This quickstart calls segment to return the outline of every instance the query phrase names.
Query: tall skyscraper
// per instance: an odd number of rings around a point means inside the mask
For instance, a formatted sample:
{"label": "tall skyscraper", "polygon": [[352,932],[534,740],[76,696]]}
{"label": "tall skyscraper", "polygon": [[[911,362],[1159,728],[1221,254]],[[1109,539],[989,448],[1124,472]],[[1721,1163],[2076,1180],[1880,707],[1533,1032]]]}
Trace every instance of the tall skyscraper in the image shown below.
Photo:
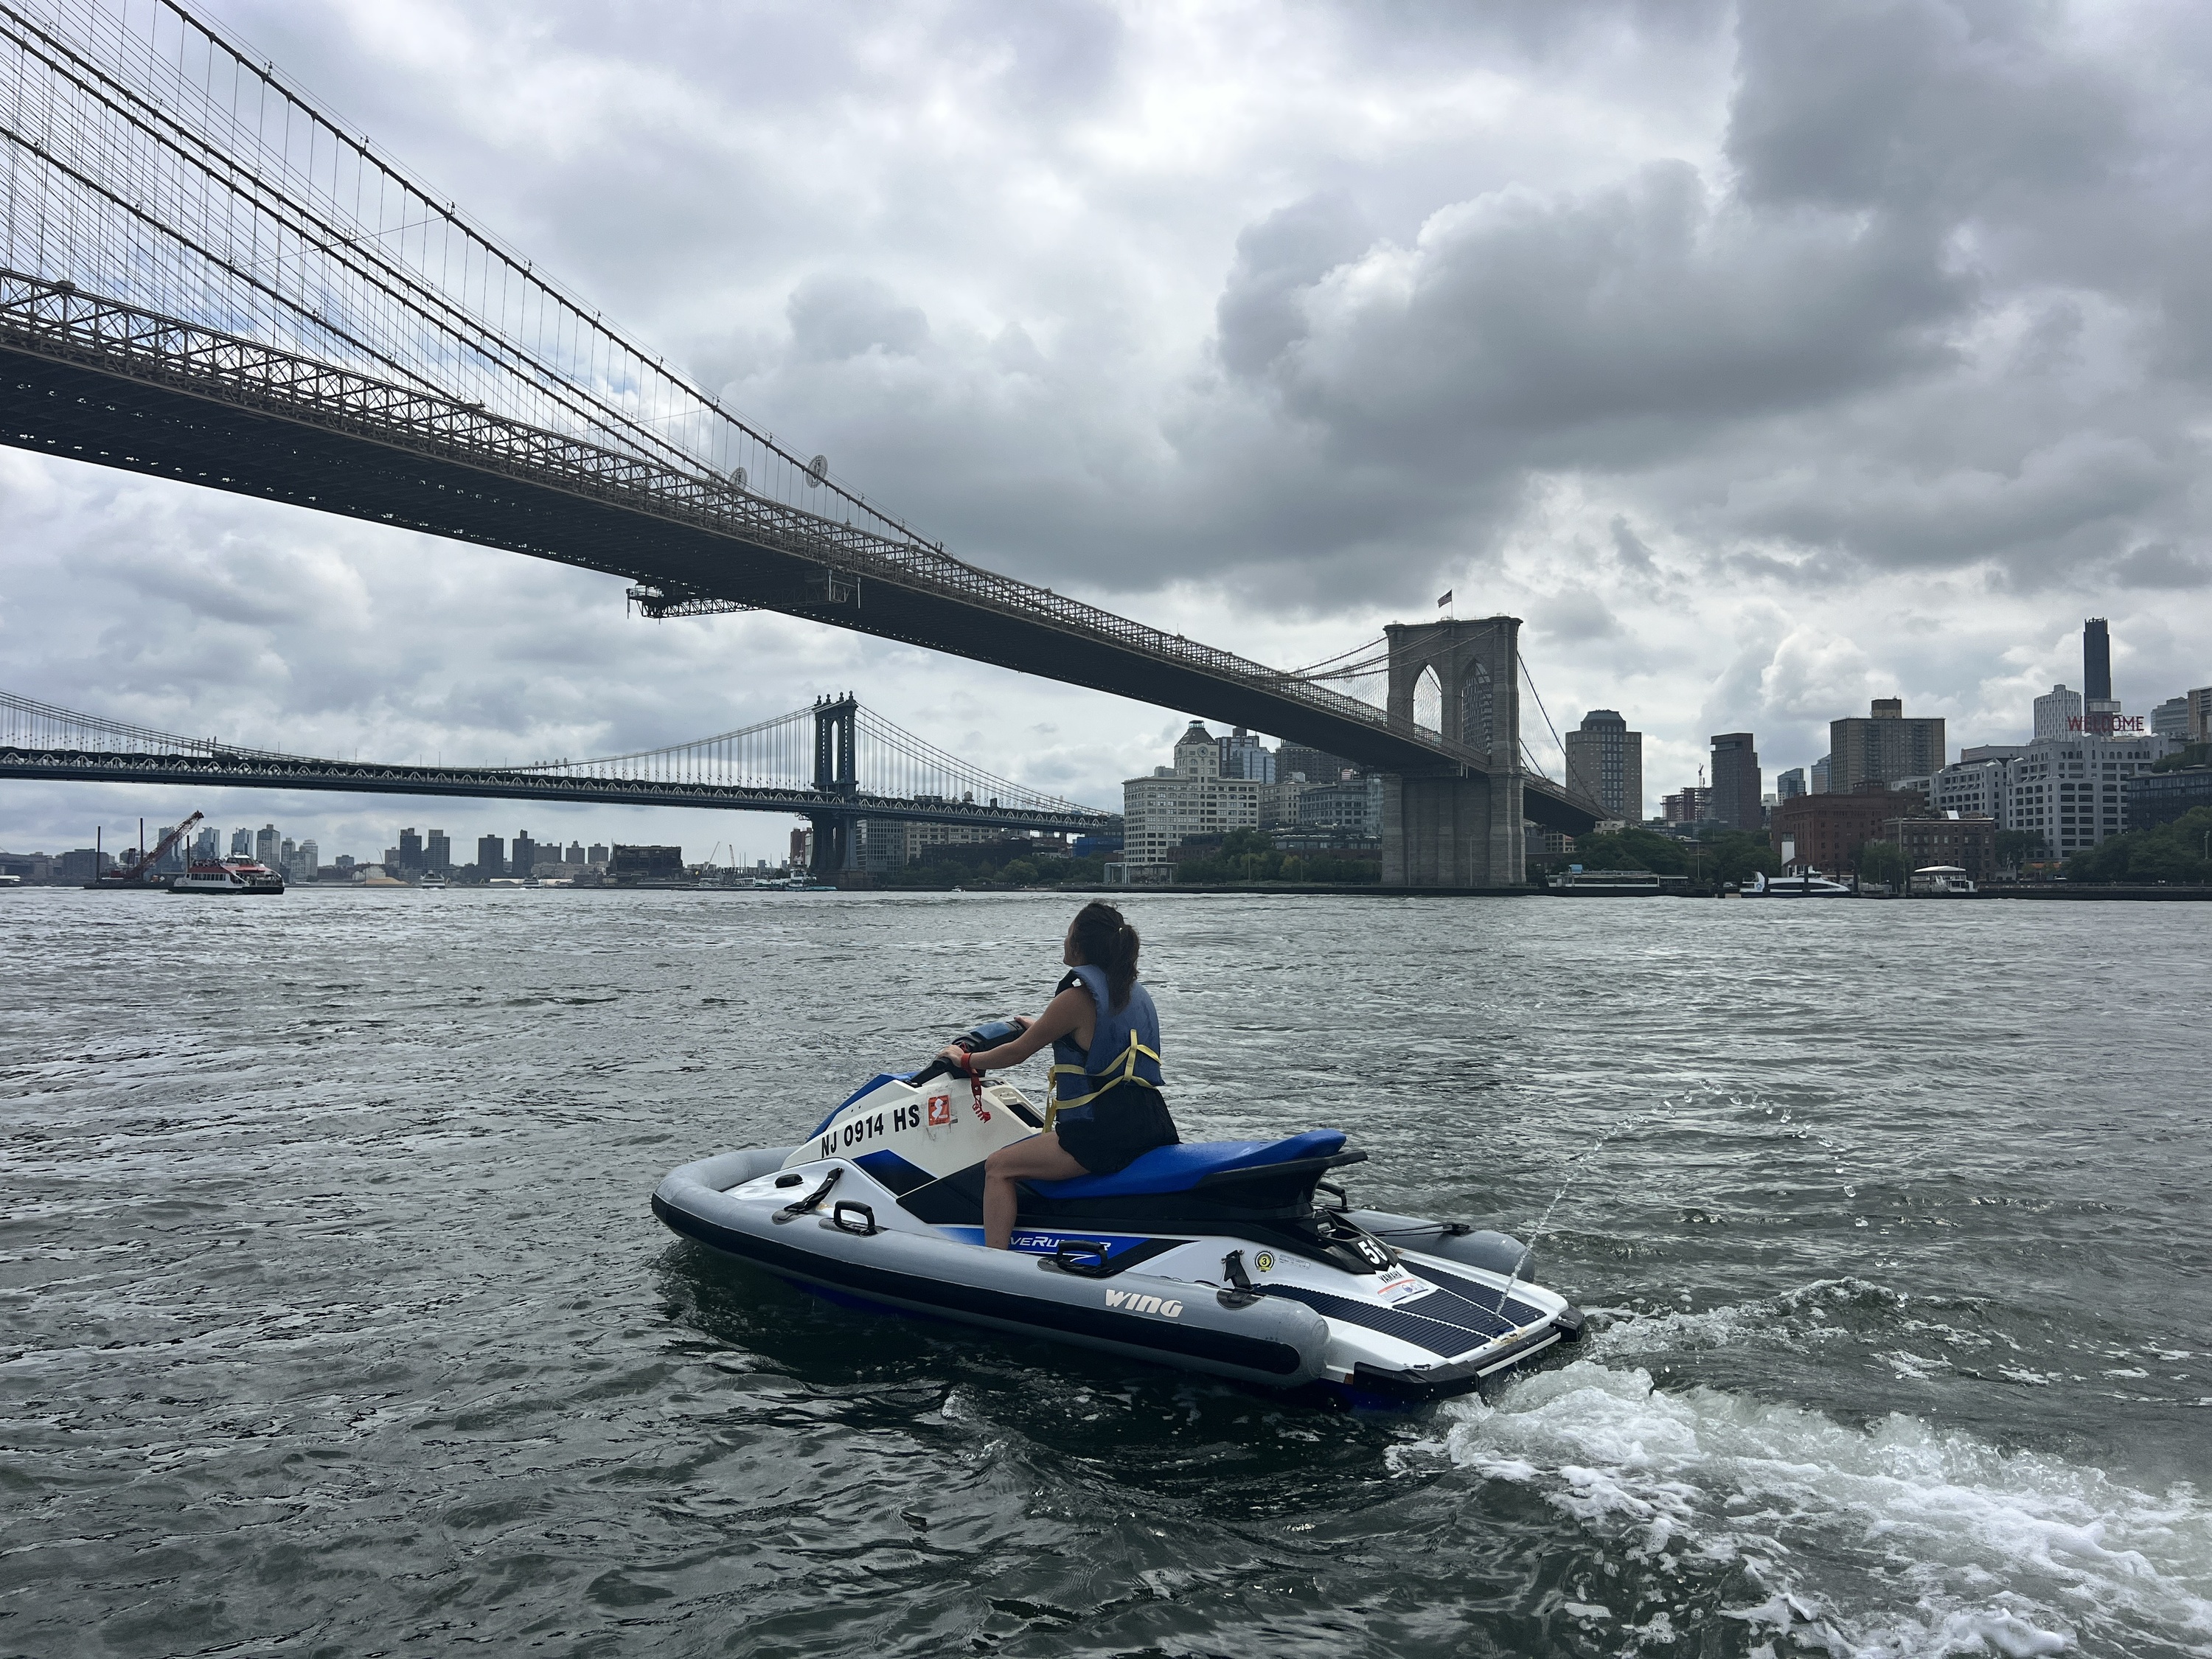
{"label": "tall skyscraper", "polygon": [[240,828],[232,832],[228,855],[234,858],[251,858],[252,854],[252,833],[250,829]]}
{"label": "tall skyscraper", "polygon": [[434,827],[428,831],[425,855],[428,870],[442,873],[450,871],[452,866],[450,840],[446,832]]}
{"label": "tall skyscraper", "polygon": [[1901,698],[1873,699],[1870,717],[1850,717],[1831,721],[1831,792],[1849,794],[1863,783],[1887,784],[1898,778],[1930,776],[1943,769],[1947,757],[1945,722],[1942,717],[1904,717]]}
{"label": "tall skyscraper", "polygon": [[1764,827],[1762,778],[1753,734],[1749,732],[1716,734],[1711,738],[1712,808],[1714,817],[1731,829],[1757,831]]}
{"label": "tall skyscraper", "polygon": [[397,862],[402,869],[410,872],[421,871],[424,866],[424,854],[422,836],[413,826],[403,829],[399,841]]}
{"label": "tall skyscraper", "polygon": [[267,824],[255,833],[253,855],[257,861],[272,869],[280,868],[279,835],[273,824]]}
{"label": "tall skyscraper", "polygon": [[1622,714],[1610,709],[1592,709],[1586,714],[1579,727],[1565,736],[1568,788],[1602,805],[1608,816],[1633,824],[1644,821],[1644,804],[1641,753],[1642,732],[1630,731]]}
{"label": "tall skyscraper", "polygon": [[480,837],[477,844],[477,864],[479,875],[485,878],[503,876],[507,873],[502,839],[495,835],[487,835]]}
{"label": "tall skyscraper", "polygon": [[511,872],[517,877],[528,878],[533,872],[537,859],[537,847],[527,830],[522,830],[513,840],[511,855]]}
{"label": "tall skyscraper", "polygon": [[2083,630],[2085,695],[2092,704],[2112,701],[2109,631],[2106,618],[2095,617],[2086,619]]}
{"label": "tall skyscraper", "polygon": [[211,826],[201,829],[192,844],[191,855],[195,860],[214,860],[219,856],[221,846],[220,832]]}
{"label": "tall skyscraper", "polygon": [[1808,793],[1806,772],[1803,768],[1793,768],[1777,775],[1777,802],[1802,797]]}
{"label": "tall skyscraper", "polygon": [[319,878],[319,849],[317,842],[312,839],[301,841],[298,848],[297,864],[301,872],[299,879],[303,882],[313,882]]}
{"label": "tall skyscraper", "polygon": [[1832,754],[1823,756],[1808,769],[1808,794],[1819,794],[1831,793],[1832,780]]}

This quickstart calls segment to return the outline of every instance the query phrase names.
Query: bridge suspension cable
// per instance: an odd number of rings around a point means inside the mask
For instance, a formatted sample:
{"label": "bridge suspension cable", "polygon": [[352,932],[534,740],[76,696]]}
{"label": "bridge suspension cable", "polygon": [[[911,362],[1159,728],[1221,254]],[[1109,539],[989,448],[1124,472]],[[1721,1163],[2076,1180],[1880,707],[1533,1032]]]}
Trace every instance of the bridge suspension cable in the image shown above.
{"label": "bridge suspension cable", "polygon": [[0,265],[471,405],[490,415],[707,476],[720,487],[920,546],[921,538],[832,476],[825,458],[800,456],[638,347],[412,179],[174,0],[119,6],[100,0],[0,0],[0,131],[5,137],[5,214]]}

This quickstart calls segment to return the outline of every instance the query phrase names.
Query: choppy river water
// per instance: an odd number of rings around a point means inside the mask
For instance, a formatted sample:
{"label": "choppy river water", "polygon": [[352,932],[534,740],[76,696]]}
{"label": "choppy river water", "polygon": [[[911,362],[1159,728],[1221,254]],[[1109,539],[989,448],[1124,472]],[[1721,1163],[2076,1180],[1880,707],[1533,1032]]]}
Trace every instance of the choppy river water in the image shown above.
{"label": "choppy river water", "polygon": [[1038,896],[314,890],[243,902],[24,890],[0,895],[7,990],[0,1024],[0,1654],[909,1655],[2202,1655],[2212,1653],[2212,1239],[2206,1062],[2212,909],[2191,906],[1142,896],[1130,903],[1164,1018],[1171,1101],[1189,1139],[1343,1127],[1370,1151],[1357,1201],[1531,1229],[1567,1183],[1540,1246],[1541,1277],[1589,1309],[1597,1334],[1575,1357],[1492,1394],[1395,1416],[1331,1413],[1077,1351],[845,1311],[754,1275],[661,1231],[646,1201],[666,1168],[726,1146],[788,1143],[859,1079],[920,1058],[971,1018],[1041,1003],[1073,900]]}

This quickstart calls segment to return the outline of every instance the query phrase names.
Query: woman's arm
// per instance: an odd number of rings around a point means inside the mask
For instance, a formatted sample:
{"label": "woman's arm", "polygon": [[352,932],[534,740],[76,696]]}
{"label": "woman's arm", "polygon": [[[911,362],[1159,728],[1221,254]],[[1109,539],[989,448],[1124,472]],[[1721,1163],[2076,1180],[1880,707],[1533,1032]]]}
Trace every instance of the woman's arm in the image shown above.
{"label": "woman's arm", "polygon": [[1091,1012],[1094,1006],[1089,992],[1079,984],[1059,994],[1040,1015],[1018,1036],[996,1048],[964,1056],[957,1048],[947,1048],[940,1055],[963,1071],[981,1072],[1001,1069],[1018,1065],[1058,1038],[1075,1032],[1085,1016]]}

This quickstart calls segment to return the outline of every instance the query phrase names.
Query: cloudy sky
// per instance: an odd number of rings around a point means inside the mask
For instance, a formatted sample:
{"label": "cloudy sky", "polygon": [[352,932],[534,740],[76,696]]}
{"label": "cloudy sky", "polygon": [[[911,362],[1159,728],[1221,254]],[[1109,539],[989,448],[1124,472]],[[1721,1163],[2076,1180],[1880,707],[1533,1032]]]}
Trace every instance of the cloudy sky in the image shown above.
{"label": "cloudy sky", "polygon": [[[436,191],[738,408],[968,557],[1266,660],[1300,664],[1356,644],[1455,588],[1461,614],[1516,613],[1535,684],[1560,727],[1602,705],[1644,731],[1650,798],[1692,779],[1710,732],[1753,729],[1769,775],[1822,753],[1827,720],[1894,694],[1966,742],[2024,740],[2033,694],[2079,676],[2081,618],[2112,618],[2118,692],[2132,711],[2211,679],[2212,504],[2198,479],[2212,416],[2212,14],[2185,3],[1433,4],[622,4],[221,0],[211,15]],[[626,615],[616,580],[0,450],[0,686],[75,708],[306,752],[492,760],[617,751],[722,731],[848,688],[932,741],[1024,781],[1118,806],[1118,781],[1164,758],[1178,715],[769,617],[651,623]],[[513,834],[516,806],[195,795],[224,823],[267,820],[368,856],[404,822]],[[0,845],[58,848],[179,803],[173,793],[15,787],[0,804]],[[532,810],[533,832],[771,848],[781,820]],[[1532,708],[1531,747],[1559,762]]]}

